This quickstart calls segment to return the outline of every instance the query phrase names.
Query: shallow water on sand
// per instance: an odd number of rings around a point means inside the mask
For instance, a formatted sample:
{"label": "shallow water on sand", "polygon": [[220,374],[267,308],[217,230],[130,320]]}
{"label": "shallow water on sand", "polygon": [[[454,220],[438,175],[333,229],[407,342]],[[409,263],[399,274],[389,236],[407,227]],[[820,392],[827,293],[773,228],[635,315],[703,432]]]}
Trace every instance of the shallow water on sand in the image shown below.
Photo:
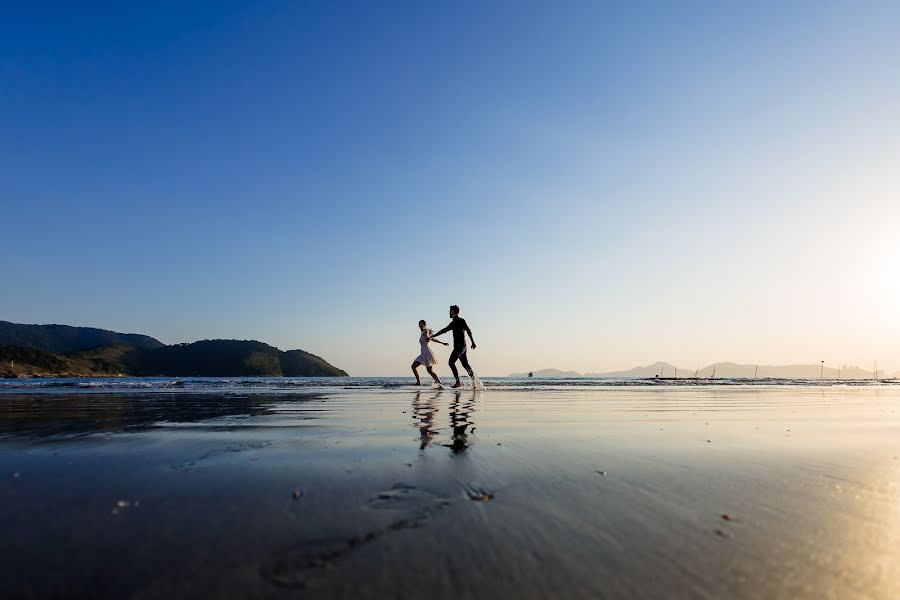
{"label": "shallow water on sand", "polygon": [[16,392],[0,394],[0,597],[353,597],[669,597],[897,598],[900,588],[900,386],[762,386],[546,387],[453,391],[412,390],[404,387],[319,387],[298,392],[210,393],[117,392],[64,394]]}

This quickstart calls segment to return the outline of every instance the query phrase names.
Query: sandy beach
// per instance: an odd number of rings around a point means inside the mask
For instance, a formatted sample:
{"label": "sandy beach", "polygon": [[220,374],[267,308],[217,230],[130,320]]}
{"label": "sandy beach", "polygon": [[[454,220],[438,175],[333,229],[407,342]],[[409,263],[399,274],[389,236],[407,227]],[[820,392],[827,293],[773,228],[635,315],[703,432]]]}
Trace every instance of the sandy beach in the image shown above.
{"label": "sandy beach", "polygon": [[490,388],[483,392],[347,385],[290,392],[193,393],[119,392],[66,394],[5,391],[0,397],[0,542],[6,558],[0,564],[0,596],[11,598],[85,597],[114,598],[254,597],[403,598],[515,597],[520,598],[897,598],[900,590],[900,386],[715,386]]}

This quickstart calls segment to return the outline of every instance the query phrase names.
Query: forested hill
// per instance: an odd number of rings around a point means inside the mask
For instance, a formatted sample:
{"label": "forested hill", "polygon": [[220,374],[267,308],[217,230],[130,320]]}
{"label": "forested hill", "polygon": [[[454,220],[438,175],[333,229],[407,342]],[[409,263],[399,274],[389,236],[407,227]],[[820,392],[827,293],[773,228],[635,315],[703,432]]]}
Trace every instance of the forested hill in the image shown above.
{"label": "forested hill", "polygon": [[47,325],[18,324],[0,320],[0,346],[13,346],[27,348],[35,348],[49,353],[64,354],[98,347],[125,344],[139,348],[158,348],[164,346],[162,342],[146,335],[127,333],[122,333],[96,328],[52,324]]}
{"label": "forested hill", "polygon": [[0,377],[46,377],[127,376],[227,377],[258,376],[276,377],[285,376],[340,377],[348,374],[318,356],[302,350],[283,351],[262,342],[249,340],[205,340],[186,344],[166,345],[151,337],[135,334],[122,334],[106,330],[58,325],[20,325],[0,320]]}
{"label": "forested hill", "polygon": [[257,341],[223,340],[206,340],[187,344],[181,344],[140,352],[136,360],[132,359],[134,375],[208,376],[347,376],[346,372],[331,365],[321,358],[301,350],[280,351],[276,348]]}

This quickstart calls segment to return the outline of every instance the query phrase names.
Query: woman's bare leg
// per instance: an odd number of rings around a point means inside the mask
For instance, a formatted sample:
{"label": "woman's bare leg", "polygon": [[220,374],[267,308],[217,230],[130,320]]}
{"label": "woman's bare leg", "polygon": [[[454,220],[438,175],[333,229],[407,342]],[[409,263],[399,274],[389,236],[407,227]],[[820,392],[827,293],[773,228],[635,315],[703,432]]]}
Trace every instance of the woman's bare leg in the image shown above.
{"label": "woman's bare leg", "polygon": [[441,383],[439,378],[434,371],[432,367],[433,366],[426,366],[426,371],[430,374],[434,381],[436,383],[440,385]]}
{"label": "woman's bare leg", "polygon": [[415,376],[416,381],[415,385],[421,385],[421,383],[418,371],[417,369],[420,364],[423,364],[418,361],[414,361],[411,366],[413,372]]}

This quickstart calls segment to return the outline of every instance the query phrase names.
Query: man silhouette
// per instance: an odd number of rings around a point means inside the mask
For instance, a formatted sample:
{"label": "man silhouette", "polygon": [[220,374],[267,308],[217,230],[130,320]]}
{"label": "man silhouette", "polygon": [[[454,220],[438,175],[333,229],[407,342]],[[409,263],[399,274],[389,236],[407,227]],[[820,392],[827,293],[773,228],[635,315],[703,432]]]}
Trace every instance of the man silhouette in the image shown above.
{"label": "man silhouette", "polygon": [[474,378],[474,374],[473,370],[469,364],[466,353],[467,349],[465,338],[465,333],[468,333],[473,351],[476,347],[472,333],[465,320],[459,317],[460,308],[457,305],[450,306],[449,314],[452,320],[449,325],[432,335],[432,339],[448,331],[452,331],[453,335],[453,350],[449,358],[449,366],[455,378],[455,384],[450,387],[457,388],[461,387],[458,371],[455,362],[459,360],[470,376]]}

